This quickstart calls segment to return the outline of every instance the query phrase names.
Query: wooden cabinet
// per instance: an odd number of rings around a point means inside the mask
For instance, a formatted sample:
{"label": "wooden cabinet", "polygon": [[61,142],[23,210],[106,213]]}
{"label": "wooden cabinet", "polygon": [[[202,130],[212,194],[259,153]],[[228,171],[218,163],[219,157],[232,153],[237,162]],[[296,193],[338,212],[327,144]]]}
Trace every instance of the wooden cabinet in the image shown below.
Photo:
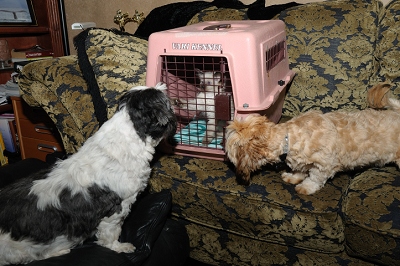
{"label": "wooden cabinet", "polygon": [[[66,55],[67,52],[65,39],[66,35],[63,20],[64,20],[63,11],[62,0],[33,0],[32,2],[37,24],[38,25],[18,26],[0,26],[0,39],[6,39],[10,49],[27,49],[32,47],[35,45],[39,45],[44,48],[53,50],[55,57]],[[4,84],[10,79],[10,75],[13,71],[13,69],[6,70],[2,69],[0,71],[0,84]]]}
{"label": "wooden cabinet", "polygon": [[16,122],[20,145],[22,159],[29,158],[36,158],[46,161],[46,155],[58,151],[63,152],[63,147],[61,138],[54,124],[43,109],[29,107],[20,97],[11,97]]}
{"label": "wooden cabinet", "polygon": [[[42,47],[53,51],[55,57],[65,56],[68,52],[66,31],[64,23],[63,0],[33,0],[32,2],[37,24],[33,25],[0,26],[0,39],[6,39],[10,49],[28,49],[36,45],[40,45]],[[44,161],[47,154],[57,151],[63,151],[62,141],[55,126],[44,110],[30,107],[19,97],[11,97],[13,110],[15,115],[22,159],[29,158],[38,158]],[[0,69],[0,84],[4,84],[10,79],[13,68],[9,69]]]}

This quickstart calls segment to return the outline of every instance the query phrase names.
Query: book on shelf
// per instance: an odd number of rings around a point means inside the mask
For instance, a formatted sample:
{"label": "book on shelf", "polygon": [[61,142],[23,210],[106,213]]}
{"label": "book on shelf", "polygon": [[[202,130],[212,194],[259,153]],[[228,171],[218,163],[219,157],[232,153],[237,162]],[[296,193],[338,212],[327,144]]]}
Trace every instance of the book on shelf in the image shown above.
{"label": "book on shelf", "polygon": [[14,152],[19,153],[20,151],[20,145],[18,136],[16,123],[15,119],[8,121],[9,125],[13,140],[13,141],[16,151]]}
{"label": "book on shelf", "polygon": [[2,135],[0,131],[0,166],[2,166],[8,164],[8,158],[4,155],[5,147],[4,141]]}
{"label": "book on shelf", "polygon": [[54,54],[52,50],[46,49],[38,45],[36,45],[32,47],[27,49],[12,49],[11,52],[11,56],[13,61],[18,60],[36,60],[39,58],[52,58]]}
{"label": "book on shelf", "polygon": [[50,56],[46,56],[46,57],[28,58],[30,59],[14,58],[11,59],[12,63],[14,63],[27,62],[27,63],[39,60],[47,59],[51,59],[54,57]]}
{"label": "book on shelf", "polygon": [[13,124],[9,122],[15,120],[15,116],[12,114],[1,114],[0,117],[0,131],[2,134],[3,140],[5,145],[5,149],[9,152],[14,153],[18,152],[17,148],[16,137],[16,135],[15,137],[16,132],[13,127]]}

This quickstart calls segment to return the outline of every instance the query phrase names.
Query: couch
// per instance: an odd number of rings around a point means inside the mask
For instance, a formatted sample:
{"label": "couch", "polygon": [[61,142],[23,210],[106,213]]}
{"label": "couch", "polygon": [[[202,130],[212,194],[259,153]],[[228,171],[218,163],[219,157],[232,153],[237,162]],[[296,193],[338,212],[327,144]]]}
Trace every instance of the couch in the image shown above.
{"label": "couch", "polygon": [[[400,0],[393,0],[385,6],[377,0],[334,0],[326,2],[265,7],[263,0],[247,6],[235,1],[233,6],[226,5],[226,1],[177,3],[154,9],[133,35],[110,29],[90,29],[80,34],[75,41],[78,56],[68,56],[29,64],[24,68],[19,80],[21,95],[29,105],[42,107],[54,121],[61,134],[66,153],[75,153],[85,140],[95,132],[101,124],[115,112],[116,100],[121,93],[133,86],[145,84],[148,34],[170,27],[210,20],[279,19],[285,22],[290,67],[296,74],[286,93],[282,113],[282,121],[313,108],[326,112],[341,109],[353,110],[366,108],[366,90],[379,82],[390,82],[392,93],[400,98]],[[400,265],[400,171],[393,165],[377,168],[373,166],[340,173],[328,182],[323,189],[313,195],[307,196],[297,194],[293,186],[282,181],[279,174],[285,165],[268,166],[253,174],[250,186],[241,186],[236,182],[233,166],[228,162],[161,153],[153,163],[153,173],[148,186],[152,193],[170,189],[172,196],[172,216],[186,227],[190,240],[190,258],[213,265]]]}

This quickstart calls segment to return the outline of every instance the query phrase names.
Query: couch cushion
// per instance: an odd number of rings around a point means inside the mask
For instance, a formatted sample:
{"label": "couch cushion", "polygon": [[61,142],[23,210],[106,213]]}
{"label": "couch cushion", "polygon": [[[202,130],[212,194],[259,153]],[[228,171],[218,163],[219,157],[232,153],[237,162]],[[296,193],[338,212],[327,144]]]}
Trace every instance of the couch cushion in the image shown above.
{"label": "couch cushion", "polygon": [[381,4],[375,0],[356,0],[344,1],[338,0],[310,4],[294,7],[283,11],[277,18],[283,20],[287,27],[287,39],[290,68],[297,73],[289,90],[284,106],[283,113],[290,116],[312,109],[319,109],[325,112],[337,109],[362,109],[366,107],[366,93],[371,77],[376,74],[377,65],[374,55],[377,37],[378,17]]}
{"label": "couch cushion", "polygon": [[345,251],[338,253],[329,253],[315,252],[299,248],[292,247],[288,245],[281,245],[256,239],[245,238],[232,232],[210,228],[196,223],[191,223],[180,219],[181,223],[186,224],[187,231],[191,238],[191,242],[192,248],[196,251],[191,253],[191,257],[199,261],[207,263],[207,265],[231,265],[254,266],[280,266],[309,266],[313,265],[318,266],[375,266],[366,262],[349,256]]}
{"label": "couch cushion", "polygon": [[341,252],[344,248],[344,227],[342,219],[339,213],[340,209],[341,196],[348,186],[349,177],[345,175],[339,176],[328,182],[322,190],[311,196],[300,195],[296,193],[293,185],[287,184],[281,180],[279,172],[268,168],[254,175],[250,186],[246,187],[237,184],[234,171],[225,162],[181,156],[163,156],[153,167],[153,173],[149,182],[153,190],[158,191],[165,189],[171,189],[173,197],[172,215],[188,220],[193,223],[225,231],[253,239],[321,252],[330,253]]}
{"label": "couch cushion", "polygon": [[[102,110],[95,109],[98,118],[101,123],[115,113],[118,104],[119,96],[124,92],[135,86],[142,86],[146,84],[147,41],[133,36],[127,33],[120,32],[116,30],[98,29],[90,29],[81,33],[74,40],[77,48],[79,59],[79,63],[95,102],[95,108],[97,108],[96,102],[100,102]],[[106,117],[99,117],[97,111],[106,112]],[[95,98],[98,92],[101,99]]]}
{"label": "couch cushion", "polygon": [[98,122],[93,114],[93,104],[91,96],[88,91],[87,85],[80,70],[76,56],[67,56],[53,59],[36,61],[28,64],[24,67],[18,81],[22,98],[30,105],[43,108],[55,124],[62,138],[64,148],[67,153],[75,153],[85,140],[98,130]]}
{"label": "couch cushion", "polygon": [[379,77],[379,81],[384,81],[393,83],[395,86],[394,94],[400,95],[400,56],[400,0],[392,0],[385,8],[380,24],[377,49],[377,57],[380,64]]}
{"label": "couch cushion", "polygon": [[381,168],[370,169],[356,176],[351,183],[343,205],[343,212],[345,216],[346,228],[346,247],[349,254],[357,256],[386,265],[400,265],[400,171],[394,166]]}

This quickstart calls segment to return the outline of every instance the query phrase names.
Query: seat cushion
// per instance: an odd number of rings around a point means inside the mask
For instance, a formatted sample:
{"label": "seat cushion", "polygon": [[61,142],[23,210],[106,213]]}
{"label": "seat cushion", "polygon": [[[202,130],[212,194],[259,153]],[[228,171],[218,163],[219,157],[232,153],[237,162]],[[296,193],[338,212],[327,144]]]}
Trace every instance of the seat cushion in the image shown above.
{"label": "seat cushion", "polygon": [[338,253],[329,253],[315,252],[308,250],[287,245],[281,245],[256,239],[246,238],[231,232],[206,227],[197,223],[190,223],[184,220],[178,221],[185,224],[189,235],[191,236],[191,243],[193,251],[190,257],[199,261],[204,262],[210,265],[231,265],[254,266],[269,266],[273,265],[290,266],[308,266],[312,265],[319,266],[376,266],[360,259],[348,256],[345,251]]}
{"label": "seat cushion", "polygon": [[342,219],[339,213],[340,209],[341,196],[347,188],[350,178],[346,175],[339,176],[328,182],[322,190],[311,196],[298,195],[295,191],[294,186],[283,182],[278,171],[273,168],[267,168],[254,175],[249,186],[238,185],[234,173],[228,163],[220,161],[194,158],[183,156],[174,156],[164,155],[154,165],[150,185],[154,191],[160,191],[164,189],[171,189],[173,197],[173,204],[172,211],[173,215],[199,225],[222,230],[253,239],[327,253],[341,252],[344,248],[344,227]]}
{"label": "seat cushion", "polygon": [[391,167],[377,168],[370,169],[356,176],[350,185],[347,195],[344,200],[343,208],[343,212],[345,216],[346,230],[346,246],[348,253],[357,256],[386,265],[400,265],[400,173],[396,166]]}
{"label": "seat cushion", "polygon": [[345,1],[337,0],[309,4],[290,8],[280,13],[277,18],[285,22],[287,29],[287,40],[290,68],[297,73],[288,91],[283,110],[283,115],[294,116],[311,109],[317,109],[325,112],[338,109],[364,109],[366,105],[366,93],[372,77],[376,76],[378,66],[374,56],[377,38],[379,13],[381,9],[381,3],[375,0],[353,0]]}

